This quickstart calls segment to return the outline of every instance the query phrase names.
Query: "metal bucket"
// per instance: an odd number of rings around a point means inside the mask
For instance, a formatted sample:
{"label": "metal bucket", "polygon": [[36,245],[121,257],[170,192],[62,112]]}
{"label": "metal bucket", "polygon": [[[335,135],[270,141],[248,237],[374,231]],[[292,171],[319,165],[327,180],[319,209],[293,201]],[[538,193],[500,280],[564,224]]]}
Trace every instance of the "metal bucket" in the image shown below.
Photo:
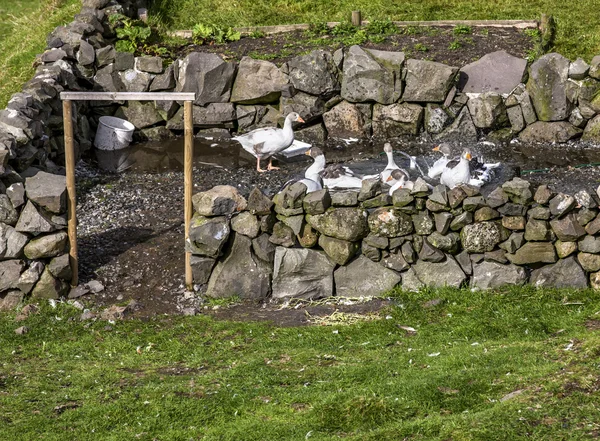
{"label": "metal bucket", "polygon": [[101,150],[111,151],[112,150],[119,150],[128,147],[131,142],[135,128],[133,124],[125,120],[116,117],[108,116],[103,116],[99,118],[99,123],[94,142],[95,147]]}

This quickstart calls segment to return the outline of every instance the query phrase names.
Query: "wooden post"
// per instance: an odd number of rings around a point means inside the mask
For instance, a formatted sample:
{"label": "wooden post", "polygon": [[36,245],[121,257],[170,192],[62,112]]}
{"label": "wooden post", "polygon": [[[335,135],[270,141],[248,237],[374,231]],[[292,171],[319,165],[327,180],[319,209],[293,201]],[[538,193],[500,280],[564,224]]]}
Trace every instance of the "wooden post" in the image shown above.
{"label": "wooden post", "polygon": [[[185,231],[184,236],[187,244],[193,209],[192,204],[193,180],[193,101],[185,101],[184,104],[184,219]],[[185,285],[188,290],[193,290],[193,278],[191,264],[191,252],[185,252]]]}
{"label": "wooden post", "polygon": [[76,205],[75,170],[75,164],[74,143],[72,117],[72,102],[69,100],[63,100],[63,107],[64,141],[66,176],[66,182],[68,201],[68,233],[70,249],[69,254],[69,260],[72,273],[71,286],[78,286],[78,266],[77,243],[77,228]]}
{"label": "wooden post", "polygon": [[351,19],[352,25],[357,26],[359,26],[358,27],[362,25],[361,11],[359,10],[355,11],[352,11],[352,15]]}

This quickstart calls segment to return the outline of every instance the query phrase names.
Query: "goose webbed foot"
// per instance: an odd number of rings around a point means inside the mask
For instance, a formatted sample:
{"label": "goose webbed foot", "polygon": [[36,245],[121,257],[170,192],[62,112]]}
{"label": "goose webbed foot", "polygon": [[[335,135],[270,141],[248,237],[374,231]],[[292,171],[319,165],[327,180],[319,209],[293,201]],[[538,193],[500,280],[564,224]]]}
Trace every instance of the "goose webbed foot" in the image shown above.
{"label": "goose webbed foot", "polygon": [[272,160],[270,158],[269,163],[267,167],[267,170],[278,170],[281,168],[273,166],[272,164]]}

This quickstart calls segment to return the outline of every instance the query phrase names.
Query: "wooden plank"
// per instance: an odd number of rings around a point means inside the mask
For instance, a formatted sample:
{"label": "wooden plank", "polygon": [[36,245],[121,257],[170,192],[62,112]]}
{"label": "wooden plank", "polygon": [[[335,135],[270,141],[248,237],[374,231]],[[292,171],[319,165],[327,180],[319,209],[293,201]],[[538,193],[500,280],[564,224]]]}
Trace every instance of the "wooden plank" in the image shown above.
{"label": "wooden plank", "polygon": [[361,11],[359,10],[355,11],[352,11],[351,16],[351,21],[352,25],[357,26],[361,26],[362,24],[362,18]]}
{"label": "wooden plank", "polygon": [[73,134],[72,111],[72,103],[69,99],[63,102],[63,113],[65,156],[66,180],[68,202],[68,219],[69,255],[69,260],[72,273],[71,286],[77,286],[78,282],[78,264],[77,241],[77,227],[76,204],[75,169],[74,140]]}
{"label": "wooden plank", "polygon": [[[534,28],[538,28],[538,22],[534,20],[443,20],[441,21],[394,21],[393,23],[399,26],[447,26],[466,25],[474,27],[513,27],[521,29]],[[296,31],[299,30],[305,30],[309,28],[309,24],[290,24],[286,25],[259,26],[239,27],[234,29],[244,35],[248,35],[256,31],[260,31],[268,35],[273,34]],[[192,30],[180,30],[171,32],[168,34],[183,38],[192,38]],[[337,26],[341,22],[328,22],[327,25],[331,28]],[[370,21],[362,20],[363,25],[368,24]]]}
{"label": "wooden plank", "polygon": [[[185,101],[184,106],[184,197],[184,221],[185,231],[184,235],[186,244],[188,239],[193,209],[192,203],[193,183],[193,110],[192,101]],[[185,283],[188,290],[193,290],[193,278],[191,264],[191,252],[185,252]]]}
{"label": "wooden plank", "polygon": [[183,92],[61,92],[59,97],[63,100],[77,100],[100,101],[121,101],[125,100],[146,101],[160,101],[167,100],[180,101],[195,100],[195,93]]}

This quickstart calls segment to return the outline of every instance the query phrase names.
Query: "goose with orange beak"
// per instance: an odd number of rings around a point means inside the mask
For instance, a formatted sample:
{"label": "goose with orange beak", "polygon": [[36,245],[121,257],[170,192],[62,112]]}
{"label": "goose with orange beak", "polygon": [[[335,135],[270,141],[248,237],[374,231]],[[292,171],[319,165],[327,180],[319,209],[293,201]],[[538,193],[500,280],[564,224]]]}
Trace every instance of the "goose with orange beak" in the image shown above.
{"label": "goose with orange beak", "polygon": [[469,183],[471,176],[469,164],[472,158],[471,150],[465,148],[459,160],[453,160],[449,161],[441,174],[440,181],[441,184],[445,185],[451,189],[459,185]]}
{"label": "goose with orange beak", "polygon": [[429,169],[427,174],[429,178],[434,179],[441,175],[451,158],[452,153],[451,148],[449,144],[444,142],[438,145],[431,150],[442,153],[442,157],[438,158],[434,163]]}
{"label": "goose with orange beak", "polygon": [[[279,169],[272,165],[272,156],[288,148],[294,141],[294,132],[292,126],[293,122],[305,123],[298,113],[292,111],[285,119],[284,125],[282,129],[276,127],[262,128],[257,129],[245,134],[232,138],[240,143],[245,150],[257,158],[257,171],[262,172]],[[260,164],[261,159],[266,159],[269,158],[267,170],[261,169]]]}

